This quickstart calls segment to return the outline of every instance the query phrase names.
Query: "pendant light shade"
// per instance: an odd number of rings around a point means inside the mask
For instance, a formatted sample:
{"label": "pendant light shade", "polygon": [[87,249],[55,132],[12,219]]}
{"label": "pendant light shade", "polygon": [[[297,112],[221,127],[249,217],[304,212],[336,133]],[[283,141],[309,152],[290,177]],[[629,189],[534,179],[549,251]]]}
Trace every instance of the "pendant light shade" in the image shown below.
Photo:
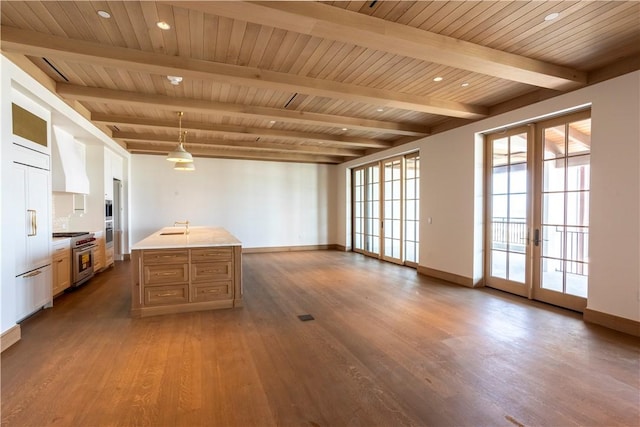
{"label": "pendant light shade", "polygon": [[179,123],[179,137],[178,142],[179,144],[176,149],[168,154],[167,160],[178,163],[186,163],[193,162],[193,158],[191,154],[184,149],[183,143],[186,142],[186,131],[183,132],[181,126],[181,120],[183,115],[183,111],[178,113]]}
{"label": "pendant light shade", "polygon": [[195,171],[195,166],[193,162],[176,162],[174,166],[174,170],[183,171]]}

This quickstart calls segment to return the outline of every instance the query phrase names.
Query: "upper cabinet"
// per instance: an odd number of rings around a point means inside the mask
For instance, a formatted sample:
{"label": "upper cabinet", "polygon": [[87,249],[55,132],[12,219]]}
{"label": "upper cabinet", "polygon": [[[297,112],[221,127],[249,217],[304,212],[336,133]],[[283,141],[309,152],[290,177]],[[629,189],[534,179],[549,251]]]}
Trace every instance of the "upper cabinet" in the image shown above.
{"label": "upper cabinet", "polygon": [[79,142],[67,131],[57,126],[53,126],[53,136],[54,146],[52,152],[53,168],[52,191],[85,194],[90,194],[90,183],[86,171],[86,149],[85,145]]}

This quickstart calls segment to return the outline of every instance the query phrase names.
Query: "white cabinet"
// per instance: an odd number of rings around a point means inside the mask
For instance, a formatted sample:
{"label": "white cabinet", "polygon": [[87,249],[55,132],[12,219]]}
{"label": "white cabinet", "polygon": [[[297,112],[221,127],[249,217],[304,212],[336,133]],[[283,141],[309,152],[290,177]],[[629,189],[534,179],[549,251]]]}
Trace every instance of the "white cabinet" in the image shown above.
{"label": "white cabinet", "polygon": [[35,270],[16,278],[16,321],[19,321],[46,305],[50,304],[52,299],[51,290],[51,265]]}
{"label": "white cabinet", "polygon": [[50,263],[49,247],[51,236],[50,231],[49,196],[49,171],[13,162],[13,179],[12,186],[15,197],[11,201],[15,227],[14,231],[16,235],[15,240],[16,244],[14,250],[16,263],[15,272],[16,276],[20,275]]}
{"label": "white cabinet", "polygon": [[105,200],[113,200],[113,184],[112,161],[112,157],[113,155],[111,151],[105,148],[104,155],[104,186]]}
{"label": "white cabinet", "polygon": [[15,271],[16,321],[20,320],[51,302],[52,298],[51,289],[50,225],[51,219],[50,212],[51,188],[50,183],[49,156],[16,146],[13,151],[14,157],[11,186],[6,187],[11,193],[10,216],[12,227],[5,231],[13,233],[15,245],[12,249],[15,257]]}

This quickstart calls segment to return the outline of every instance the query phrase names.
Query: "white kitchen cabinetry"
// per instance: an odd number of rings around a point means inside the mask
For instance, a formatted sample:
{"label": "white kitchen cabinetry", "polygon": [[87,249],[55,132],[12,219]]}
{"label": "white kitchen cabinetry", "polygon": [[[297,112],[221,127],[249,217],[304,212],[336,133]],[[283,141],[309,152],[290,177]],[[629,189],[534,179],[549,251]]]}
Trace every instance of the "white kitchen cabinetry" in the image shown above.
{"label": "white kitchen cabinetry", "polygon": [[113,180],[112,163],[112,159],[113,155],[111,151],[105,148],[104,151],[104,186],[105,200],[113,200]]}
{"label": "white kitchen cabinetry", "polygon": [[51,290],[50,227],[50,197],[51,191],[49,165],[49,156],[19,147],[15,145],[11,189],[13,196],[11,202],[11,223],[16,226],[9,231],[15,233],[15,245],[13,249],[15,258],[16,321],[20,320],[51,302],[52,298]]}

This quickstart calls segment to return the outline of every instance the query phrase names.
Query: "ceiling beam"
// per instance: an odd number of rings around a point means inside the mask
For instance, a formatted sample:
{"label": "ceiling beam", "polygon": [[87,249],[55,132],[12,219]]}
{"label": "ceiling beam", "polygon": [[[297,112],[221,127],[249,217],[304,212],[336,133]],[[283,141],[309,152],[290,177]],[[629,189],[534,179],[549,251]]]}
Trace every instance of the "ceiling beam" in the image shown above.
{"label": "ceiling beam", "polygon": [[[244,141],[222,140],[190,136],[184,144],[188,147],[194,146],[224,148],[234,148],[261,151],[292,152],[311,154],[327,155],[345,157],[358,157],[363,155],[363,151],[358,150],[308,145],[270,143],[258,141]],[[173,137],[148,133],[122,132],[113,132],[113,139],[120,139],[128,143],[131,141],[161,143],[169,148],[167,152],[173,150],[177,145],[177,135]]]}
{"label": "ceiling beam", "polygon": [[217,102],[187,98],[179,98],[161,95],[145,94],[101,88],[94,88],[61,83],[57,83],[56,92],[61,96],[66,99],[107,104],[117,104],[135,107],[141,107],[174,112],[179,111],[221,115],[231,117],[282,121],[307,125],[340,128],[345,127],[349,129],[390,133],[399,135],[416,136],[424,136],[429,133],[427,128],[419,125],[381,121],[298,111],[293,111],[262,107]]}
{"label": "ceiling beam", "polygon": [[[316,133],[310,133],[269,128],[260,128],[221,124],[186,121],[182,120],[182,129],[211,132],[215,134],[232,134],[259,137],[275,138],[283,140],[329,143],[335,146],[341,146],[351,148],[391,148],[393,143],[373,139]],[[130,116],[123,116],[95,113],[91,113],[91,121],[108,125],[125,126],[146,129],[178,130],[177,124],[163,119],[155,119]]]}
{"label": "ceiling beam", "polygon": [[559,90],[573,89],[587,84],[587,74],[581,71],[517,55],[401,24],[316,2],[253,2],[233,1],[225,2],[172,1],[164,2],[178,8],[184,8],[215,15],[282,29],[294,32],[360,46],[457,68],[540,87]]}
{"label": "ceiling beam", "polygon": [[134,71],[163,75],[178,75],[186,78],[202,80],[213,80],[222,83],[295,93],[299,92],[311,95],[371,104],[378,107],[395,108],[432,114],[471,119],[476,119],[488,116],[488,108],[474,105],[417,95],[367,87],[254,68],[176,56],[172,56],[60,37],[6,26],[2,26],[2,50],[34,56],[43,56],[107,67],[121,68]]}
{"label": "ceiling beam", "polygon": [[[336,164],[344,162],[344,158],[321,155],[313,155],[297,153],[291,153],[259,152],[239,149],[209,148],[195,148],[188,151],[193,155],[199,157],[207,157],[233,159],[244,159],[251,160],[291,162],[313,163]],[[133,154],[151,154],[166,155],[167,151],[149,144],[139,143],[131,143],[127,145],[127,150]],[[196,158],[196,169],[198,163]]]}

